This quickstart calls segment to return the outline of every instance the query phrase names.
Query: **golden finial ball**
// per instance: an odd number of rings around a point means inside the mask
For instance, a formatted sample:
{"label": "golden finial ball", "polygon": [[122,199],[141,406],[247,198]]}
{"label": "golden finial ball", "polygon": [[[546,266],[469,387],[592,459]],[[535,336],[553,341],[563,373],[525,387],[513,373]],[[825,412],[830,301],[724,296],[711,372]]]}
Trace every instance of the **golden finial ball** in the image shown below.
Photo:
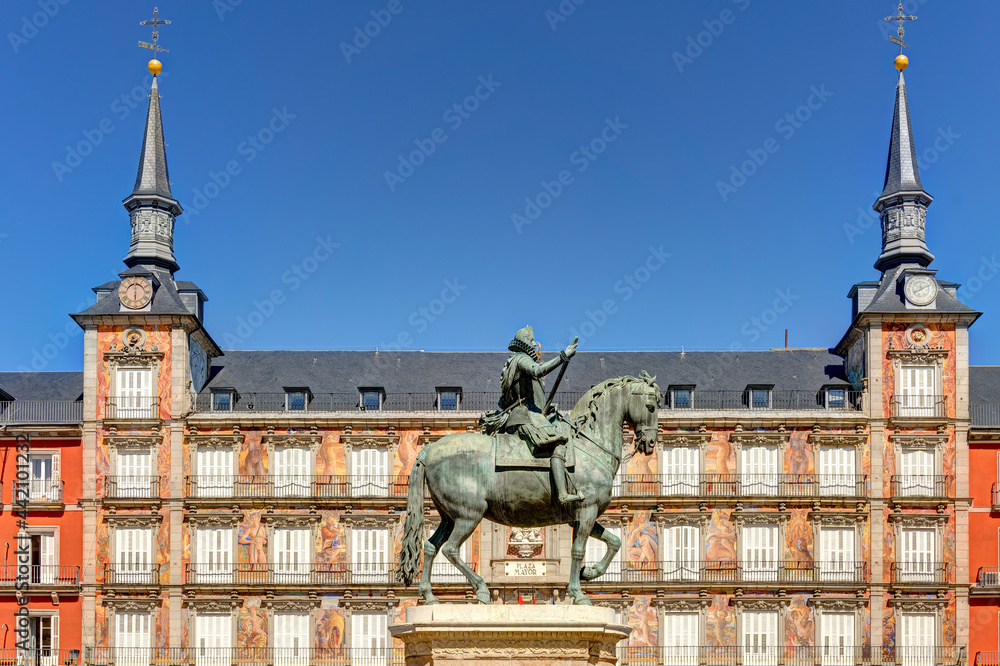
{"label": "golden finial ball", "polygon": [[908,60],[907,56],[901,54],[895,58],[894,63],[896,69],[901,72],[907,68],[908,64]]}
{"label": "golden finial ball", "polygon": [[156,59],[151,59],[148,64],[148,69],[151,74],[155,76],[162,72],[162,63]]}

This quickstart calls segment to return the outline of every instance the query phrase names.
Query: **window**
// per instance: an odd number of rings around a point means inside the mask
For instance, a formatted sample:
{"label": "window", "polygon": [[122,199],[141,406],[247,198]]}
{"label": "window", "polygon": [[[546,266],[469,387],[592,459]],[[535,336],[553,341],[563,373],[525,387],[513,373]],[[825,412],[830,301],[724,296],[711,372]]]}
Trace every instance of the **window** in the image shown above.
{"label": "window", "polygon": [[274,632],[273,641],[275,666],[307,666],[310,662],[310,626],[308,613],[274,613]]}
{"label": "window", "polygon": [[307,411],[309,393],[307,389],[286,389],[286,411]]}
{"label": "window", "polygon": [[[448,560],[440,550],[439,550],[432,567],[431,578],[432,583],[464,583],[466,579],[459,569]],[[468,564],[467,555],[467,547],[468,541],[462,543],[459,549],[459,558]]]}
{"label": "window", "polygon": [[700,449],[696,447],[663,447],[663,454],[664,461],[663,468],[663,495],[695,495],[699,493]]}
{"label": "window", "polygon": [[230,652],[234,643],[232,639],[232,617],[228,614],[209,613],[203,614],[199,613],[196,617],[195,624],[195,641],[196,653],[195,666],[218,666],[231,663],[233,656]]}
{"label": "window", "polygon": [[898,552],[896,565],[900,582],[935,582],[935,573],[936,533],[934,529],[903,528],[901,532],[901,546]]}
{"label": "window", "polygon": [[152,662],[151,647],[151,631],[150,612],[116,612],[114,625],[115,629],[115,663],[127,666],[147,666]]}
{"label": "window", "polygon": [[58,554],[56,546],[56,535],[54,531],[41,533],[25,534],[20,535],[21,543],[28,542],[29,558],[31,568],[30,581],[34,584],[50,585],[56,583],[58,575]]}
{"label": "window", "polygon": [[770,387],[754,387],[752,386],[747,388],[747,404],[750,409],[769,409],[771,406],[771,391]]}
{"label": "window", "polygon": [[152,487],[154,478],[152,474],[152,455],[149,449],[143,450],[120,450],[116,453],[118,478],[115,497],[140,498],[148,498],[153,497]]}
{"label": "window", "polygon": [[311,485],[311,466],[312,449],[300,447],[275,447],[273,469],[275,494],[280,497],[305,497],[310,495]]}
{"label": "window", "polygon": [[777,446],[744,446],[742,450],[742,486],[744,494],[753,495],[774,495],[778,493],[779,473],[779,450]]}
{"label": "window", "polygon": [[118,394],[114,413],[110,414],[111,418],[134,419],[143,419],[154,418],[153,378],[152,368],[120,368],[117,373],[118,387]]}
{"label": "window", "polygon": [[821,527],[819,531],[819,571],[821,579],[825,581],[852,581],[856,574],[855,549],[855,529],[850,527]]}
{"label": "window", "polygon": [[742,643],[744,648],[743,663],[754,666],[766,666],[777,664],[779,655],[778,630],[778,611],[743,611],[742,616]]}
{"label": "window", "polygon": [[822,446],[819,453],[819,471],[818,478],[820,494],[824,496],[855,496],[858,490],[857,485],[857,479],[855,475],[856,451],[855,447],[837,446]]}
{"label": "window", "polygon": [[60,453],[30,453],[30,461],[28,497],[29,501],[42,502],[57,502],[62,501],[62,486],[60,480]]}
{"label": "window", "polygon": [[197,549],[195,563],[196,583],[231,583],[233,578],[233,557],[232,553],[233,531],[230,527],[206,527],[197,527],[195,537]]}
{"label": "window", "polygon": [[930,448],[904,449],[901,454],[900,467],[901,474],[895,490],[902,496],[913,496],[931,497],[935,496],[935,458],[934,449]]}
{"label": "window", "polygon": [[673,386],[668,389],[669,407],[673,409],[689,409],[693,408],[693,386]]}
{"label": "window", "polygon": [[742,546],[742,566],[745,579],[753,581],[776,581],[778,576],[778,547],[779,527],[775,525],[755,525],[743,527],[741,536]]}
{"label": "window", "polygon": [[216,446],[198,448],[196,452],[196,478],[192,488],[194,496],[202,498],[221,497],[231,497],[233,493],[234,478],[233,473],[233,465],[234,453],[232,448]]}
{"label": "window", "polygon": [[662,657],[665,663],[674,666],[695,666],[699,664],[698,655],[701,642],[699,628],[699,614],[687,612],[668,612],[663,615],[664,620],[663,643],[665,653]]}
{"label": "window", "polygon": [[360,613],[351,613],[350,640],[353,662],[357,666],[382,666],[388,663],[391,650],[391,644],[387,628],[387,615],[383,613]]}
{"label": "window", "polygon": [[847,388],[828,388],[826,391],[826,407],[829,409],[845,409],[847,406]]}
{"label": "window", "polygon": [[908,666],[932,666],[939,661],[935,653],[936,637],[936,616],[931,613],[903,613],[901,618],[902,630],[900,634],[899,648],[901,652],[899,661]]}
{"label": "window", "polygon": [[852,666],[856,663],[854,650],[855,642],[855,614],[840,612],[822,612],[821,617],[821,666]]}
{"label": "window", "polygon": [[212,392],[212,407],[214,411],[230,411],[233,409],[234,399],[234,391],[230,390],[216,390]]}
{"label": "window", "polygon": [[[27,621],[28,636],[24,637],[18,634],[18,663],[35,664],[42,666],[56,666],[60,664],[58,657],[59,641],[59,619],[57,615],[46,615],[44,616],[28,616]],[[22,642],[27,638],[27,646],[22,648]]]}
{"label": "window", "polygon": [[354,528],[351,533],[353,582],[387,582],[390,569],[389,558],[389,528]]}
{"label": "window", "polygon": [[899,382],[900,390],[897,415],[907,417],[935,416],[935,403],[934,388],[936,384],[935,379],[935,366],[904,366],[900,367],[901,376]]}
{"label": "window", "polygon": [[152,560],[152,527],[116,527],[115,532],[116,556],[114,567],[114,583],[119,584],[125,583],[148,584],[153,583]]}
{"label": "window", "polygon": [[363,411],[380,411],[382,404],[383,390],[380,388],[364,388],[360,390],[360,409]]}
{"label": "window", "polygon": [[[600,540],[591,536],[587,539],[584,566],[590,566],[595,565],[603,558],[607,551],[607,544]],[[604,575],[598,580],[604,580],[609,581],[620,580],[622,571],[622,563],[623,555],[626,549],[623,541],[622,544],[611,563],[608,566]],[[621,526],[605,526],[605,531],[610,533],[617,537],[621,540]]]}
{"label": "window", "polygon": [[700,531],[698,527],[693,525],[676,525],[663,528],[663,575],[666,580],[674,581],[681,580],[697,580],[699,576],[700,560]]}
{"label": "window", "polygon": [[351,493],[353,497],[388,497],[390,477],[389,470],[389,453],[387,448],[368,447],[352,449],[350,453],[351,471]]}
{"label": "window", "polygon": [[273,536],[274,541],[273,550],[275,582],[279,583],[307,582],[309,578],[311,557],[311,550],[309,545],[311,532],[310,528],[292,528],[281,527],[275,528]]}
{"label": "window", "polygon": [[438,398],[439,410],[444,411],[457,411],[460,407],[461,389],[455,388],[438,388]]}

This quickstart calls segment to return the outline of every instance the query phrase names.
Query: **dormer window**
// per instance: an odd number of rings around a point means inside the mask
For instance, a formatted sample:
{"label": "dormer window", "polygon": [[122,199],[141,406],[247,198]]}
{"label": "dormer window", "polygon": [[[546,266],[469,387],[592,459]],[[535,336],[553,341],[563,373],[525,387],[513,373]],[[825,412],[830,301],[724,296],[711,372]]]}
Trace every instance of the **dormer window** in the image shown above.
{"label": "dormer window", "polygon": [[845,409],[848,407],[847,394],[847,389],[844,387],[829,387],[825,389],[825,405],[827,409]]}
{"label": "dormer window", "polygon": [[367,387],[359,389],[359,404],[361,411],[380,411],[383,403],[384,389],[381,387]]}
{"label": "dormer window", "polygon": [[456,411],[460,409],[461,395],[461,388],[451,387],[440,387],[437,389],[438,397],[438,409],[441,411]]}
{"label": "dormer window", "polygon": [[212,407],[213,411],[232,411],[235,400],[235,391],[232,389],[214,389],[212,392]]}
{"label": "dormer window", "polygon": [[689,409],[693,408],[693,394],[694,386],[670,386],[668,392],[669,407],[672,409]]}
{"label": "dormer window", "polygon": [[772,386],[751,385],[746,388],[746,396],[747,406],[751,409],[771,409],[771,402]]}
{"label": "dormer window", "polygon": [[309,403],[310,392],[308,388],[285,388],[286,402],[286,411],[306,411]]}

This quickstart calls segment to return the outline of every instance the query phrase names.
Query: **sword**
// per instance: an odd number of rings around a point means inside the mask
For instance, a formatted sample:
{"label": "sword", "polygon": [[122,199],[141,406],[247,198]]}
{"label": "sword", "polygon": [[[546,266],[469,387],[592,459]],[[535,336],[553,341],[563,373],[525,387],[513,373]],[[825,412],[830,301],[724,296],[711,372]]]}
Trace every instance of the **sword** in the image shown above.
{"label": "sword", "polygon": [[[560,370],[554,383],[549,397],[542,411],[543,416],[547,413],[565,373],[570,359],[567,359],[561,366]],[[578,342],[578,337],[574,337],[573,343]]]}

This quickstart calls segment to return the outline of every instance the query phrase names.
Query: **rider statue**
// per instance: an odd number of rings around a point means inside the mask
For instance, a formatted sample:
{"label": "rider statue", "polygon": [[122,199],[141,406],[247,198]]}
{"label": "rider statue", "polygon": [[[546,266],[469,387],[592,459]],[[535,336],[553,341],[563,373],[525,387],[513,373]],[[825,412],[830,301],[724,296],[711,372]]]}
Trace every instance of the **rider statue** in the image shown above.
{"label": "rider statue", "polygon": [[538,347],[531,327],[527,326],[517,331],[508,348],[513,353],[507,360],[502,371],[500,409],[509,413],[503,427],[505,432],[516,436],[525,441],[534,456],[549,458],[552,477],[559,503],[566,504],[584,499],[583,494],[568,494],[566,465],[567,445],[571,436],[570,424],[559,415],[554,404],[543,413],[546,401],[543,377],[567,362],[576,352],[576,340],[554,358],[540,364]]}

